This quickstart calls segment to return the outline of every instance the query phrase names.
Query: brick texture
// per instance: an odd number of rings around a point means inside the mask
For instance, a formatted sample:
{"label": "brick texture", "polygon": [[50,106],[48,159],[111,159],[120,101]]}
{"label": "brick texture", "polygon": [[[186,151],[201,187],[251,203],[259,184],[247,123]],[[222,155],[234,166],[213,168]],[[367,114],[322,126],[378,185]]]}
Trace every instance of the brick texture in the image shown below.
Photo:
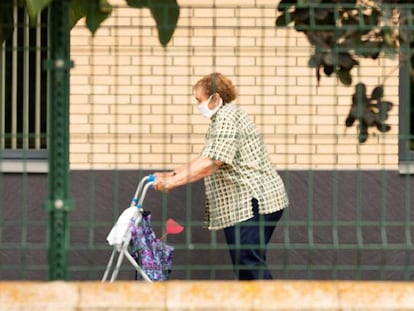
{"label": "brick texture", "polygon": [[186,162],[200,151],[208,122],[197,114],[191,86],[202,76],[216,70],[230,77],[238,88],[237,103],[246,109],[259,126],[276,167],[282,169],[396,169],[398,160],[398,78],[398,59],[361,60],[361,66],[353,71],[354,83],[362,81],[367,84],[369,92],[386,78],[385,98],[395,104],[389,119],[393,129],[389,133],[372,135],[364,145],[359,145],[356,127],[346,129],[344,123],[355,87],[345,87],[334,77],[323,77],[318,87],[314,70],[307,66],[312,50],[304,36],[291,29],[275,29],[275,6],[265,1],[237,1],[219,0],[213,9],[210,1],[179,1],[181,8],[179,21],[173,38],[165,49],[159,44],[154,20],[147,9],[126,8],[124,1],[116,1],[112,15],[93,36],[85,28],[83,20],[71,32],[71,57],[76,66],[71,70],[70,168],[139,168],[170,169]]}

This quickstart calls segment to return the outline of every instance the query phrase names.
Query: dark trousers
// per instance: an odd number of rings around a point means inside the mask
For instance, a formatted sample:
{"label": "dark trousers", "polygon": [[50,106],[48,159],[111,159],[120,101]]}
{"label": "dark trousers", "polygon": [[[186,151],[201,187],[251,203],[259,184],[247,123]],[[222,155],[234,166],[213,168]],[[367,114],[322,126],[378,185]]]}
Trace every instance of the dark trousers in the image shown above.
{"label": "dark trousers", "polygon": [[252,206],[254,217],[246,221],[242,222],[230,227],[225,228],[224,231],[234,269],[235,275],[237,279],[242,280],[272,279],[271,273],[267,267],[266,260],[266,256],[267,246],[276,227],[277,222],[279,221],[283,213],[283,209],[274,213],[263,215],[259,215],[258,210],[258,201],[252,198]]}

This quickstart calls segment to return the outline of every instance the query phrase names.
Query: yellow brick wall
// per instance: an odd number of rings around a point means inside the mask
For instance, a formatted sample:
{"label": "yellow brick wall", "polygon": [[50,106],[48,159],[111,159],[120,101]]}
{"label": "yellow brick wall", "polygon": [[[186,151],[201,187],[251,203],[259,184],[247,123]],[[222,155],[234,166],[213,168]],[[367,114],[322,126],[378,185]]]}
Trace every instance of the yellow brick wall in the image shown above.
{"label": "yellow brick wall", "polygon": [[361,60],[361,66],[353,71],[354,83],[363,82],[368,85],[368,92],[386,79],[385,95],[395,106],[389,119],[392,129],[388,134],[371,135],[366,144],[358,145],[355,127],[345,130],[344,123],[355,87],[344,87],[333,77],[323,77],[318,87],[314,70],[307,67],[311,49],[305,37],[293,30],[275,28],[275,5],[265,1],[238,1],[228,0],[216,1],[214,10],[210,0],[194,1],[178,1],[181,8],[178,26],[167,48],[163,48],[158,41],[155,23],[148,10],[127,8],[122,0],[110,2],[117,6],[111,16],[93,37],[81,21],[71,32],[71,57],[76,66],[71,70],[70,127],[70,161],[72,169],[102,169],[173,168],[188,161],[201,150],[208,122],[198,115],[191,86],[204,75],[217,70],[229,76],[237,86],[239,95],[237,101],[258,124],[276,167],[282,169],[397,169],[398,155],[398,64],[396,59],[383,58],[377,61]]}

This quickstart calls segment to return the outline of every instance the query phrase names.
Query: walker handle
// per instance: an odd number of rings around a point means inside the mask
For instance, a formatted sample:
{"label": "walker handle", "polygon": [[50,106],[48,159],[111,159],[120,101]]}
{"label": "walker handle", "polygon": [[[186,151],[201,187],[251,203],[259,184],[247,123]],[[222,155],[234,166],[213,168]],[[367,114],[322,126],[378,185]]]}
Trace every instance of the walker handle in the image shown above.
{"label": "walker handle", "polygon": [[155,175],[151,174],[141,179],[140,183],[139,183],[134,196],[131,202],[130,206],[136,206],[141,207],[142,205],[143,200],[148,189],[150,187],[152,188],[155,181]]}
{"label": "walker handle", "polygon": [[149,176],[148,174],[147,180],[148,184],[150,182],[154,182],[155,180],[156,179],[154,174],[150,174]]}

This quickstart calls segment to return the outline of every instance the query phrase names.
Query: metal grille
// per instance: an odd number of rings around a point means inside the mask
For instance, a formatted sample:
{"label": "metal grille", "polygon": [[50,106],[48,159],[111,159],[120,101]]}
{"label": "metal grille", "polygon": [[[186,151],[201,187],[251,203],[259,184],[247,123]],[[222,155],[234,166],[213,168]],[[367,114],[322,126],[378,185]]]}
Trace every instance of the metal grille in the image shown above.
{"label": "metal grille", "polygon": [[45,12],[39,19],[36,27],[29,27],[29,19],[24,9],[15,6],[13,14],[16,27],[12,35],[0,48],[0,105],[1,109],[0,128],[0,147],[3,157],[7,156],[18,157],[17,151],[43,150],[47,148],[47,72],[42,69],[42,62],[47,56],[47,29],[46,25],[47,17]]}
{"label": "metal grille", "polygon": [[[69,280],[98,280],[102,277],[111,249],[104,240],[114,222],[128,204],[139,180],[154,170],[171,169],[190,160],[201,148],[207,123],[194,113],[194,101],[191,95],[192,81],[215,69],[231,76],[239,90],[239,103],[259,125],[276,166],[288,190],[291,203],[278,226],[268,249],[268,263],[276,278],[299,279],[412,280],[414,276],[414,225],[413,204],[414,183],[411,175],[400,175],[398,169],[398,141],[414,140],[409,132],[398,133],[398,126],[404,121],[403,130],[412,129],[412,97],[406,92],[402,100],[398,96],[398,61],[389,64],[385,58],[355,69],[355,81],[366,81],[371,89],[388,76],[387,95],[396,105],[390,118],[392,132],[372,135],[366,144],[359,144],[356,130],[344,132],[344,123],[354,88],[345,88],[332,77],[324,77],[317,87],[314,71],[309,70],[307,62],[313,50],[308,41],[292,28],[275,30],[274,6],[258,0],[234,7],[234,1],[206,1],[181,7],[180,22],[170,44],[165,49],[160,46],[153,20],[148,11],[130,9],[123,4],[115,8],[111,18],[93,35],[80,23],[72,31],[71,59],[76,63],[71,72],[71,168],[70,193],[76,207],[70,212]],[[47,196],[47,178],[43,174],[2,174],[0,180],[0,279],[46,279],[48,263],[45,213],[41,206]],[[152,212],[154,228],[158,236],[163,235],[165,219],[171,217],[185,226],[184,234],[168,237],[168,243],[175,247],[172,279],[233,279],[232,267],[222,232],[203,230],[204,186],[199,182],[173,191],[167,195],[150,190],[143,206]],[[38,145],[16,139],[31,120],[16,107],[16,133],[3,136],[3,145],[20,147],[43,146],[41,139]],[[2,50],[1,95],[8,87],[4,81],[13,79],[5,68],[7,53],[23,59],[24,52],[6,45]],[[134,279],[133,269],[125,265],[119,279]],[[22,74],[17,79],[17,92],[32,82]],[[63,182],[57,175],[56,183]]]}

